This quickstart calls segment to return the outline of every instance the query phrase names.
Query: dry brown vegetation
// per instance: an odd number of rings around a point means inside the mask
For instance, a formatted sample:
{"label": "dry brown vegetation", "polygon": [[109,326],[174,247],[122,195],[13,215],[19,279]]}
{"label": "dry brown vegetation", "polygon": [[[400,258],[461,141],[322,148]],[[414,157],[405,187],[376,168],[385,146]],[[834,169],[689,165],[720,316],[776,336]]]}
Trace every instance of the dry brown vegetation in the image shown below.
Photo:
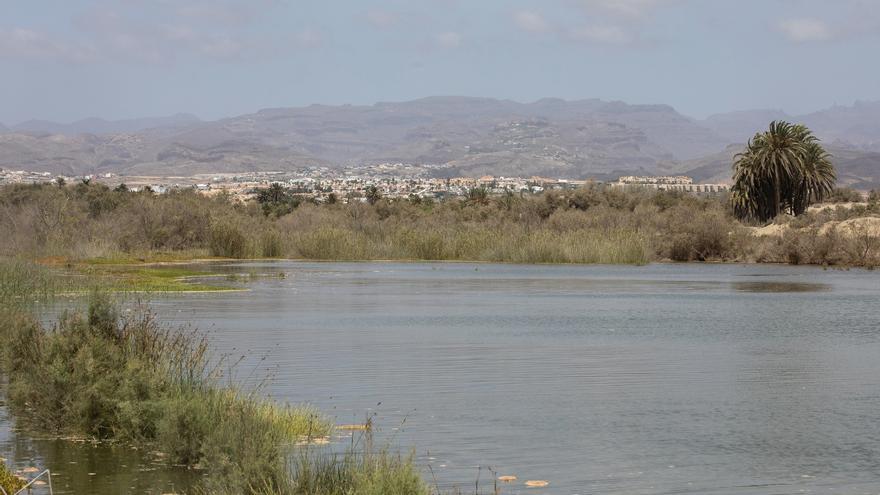
{"label": "dry brown vegetation", "polygon": [[880,213],[876,200],[853,207],[811,211],[797,218],[777,217],[778,235],[755,235],[757,226],[737,222],[725,196],[703,197],[641,189],[624,189],[592,185],[572,191],[552,191],[536,196],[505,195],[500,197],[477,196],[441,202],[378,199],[375,203],[321,204],[303,201],[280,216],[255,203],[241,204],[223,196],[209,198],[188,190],[161,195],[112,190],[100,184],[79,184],[72,186],[8,186],[0,190],[0,256],[54,257],[76,260],[149,260],[167,254],[183,258],[212,256],[234,258],[295,258],[325,260],[446,260],[533,263],[616,263],[641,264],[656,261],[724,261],[806,263],[871,267],[880,263],[880,233],[870,227]]}

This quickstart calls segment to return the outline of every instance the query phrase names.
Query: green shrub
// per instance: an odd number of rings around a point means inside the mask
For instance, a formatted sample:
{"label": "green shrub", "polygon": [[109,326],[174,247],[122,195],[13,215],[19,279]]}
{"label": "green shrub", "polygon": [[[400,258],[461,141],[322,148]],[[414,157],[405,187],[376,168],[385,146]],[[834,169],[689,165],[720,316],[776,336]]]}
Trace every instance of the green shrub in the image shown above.
{"label": "green shrub", "polygon": [[13,473],[4,462],[0,462],[0,486],[6,494],[14,494],[23,488],[26,483]]}
{"label": "green shrub", "polygon": [[864,200],[864,198],[860,192],[848,187],[835,187],[830,195],[826,199],[825,201],[831,203],[837,203],[860,202]]}
{"label": "green shrub", "polygon": [[213,256],[242,259],[247,257],[247,239],[241,229],[236,225],[228,221],[218,220],[212,224],[210,234],[210,251]]}
{"label": "green shrub", "polygon": [[731,239],[738,226],[727,216],[721,211],[714,209],[706,211],[695,211],[680,205],[669,209],[666,218],[663,228],[657,233],[658,254],[662,257],[677,261],[694,261],[725,260],[735,257],[731,250],[734,245]]}

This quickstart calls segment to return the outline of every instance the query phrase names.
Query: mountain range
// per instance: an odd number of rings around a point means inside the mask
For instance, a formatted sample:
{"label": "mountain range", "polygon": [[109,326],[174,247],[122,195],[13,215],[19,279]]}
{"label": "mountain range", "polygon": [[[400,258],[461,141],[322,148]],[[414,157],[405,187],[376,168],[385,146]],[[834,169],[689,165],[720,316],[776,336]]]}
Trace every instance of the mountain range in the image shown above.
{"label": "mountain range", "polygon": [[757,110],[719,114],[700,121],[683,115],[668,105],[637,105],[593,99],[573,101],[548,98],[529,103],[483,98],[457,97],[432,97],[406,102],[332,106],[319,105],[297,108],[274,108],[214,121],[202,121],[191,115],[111,121],[93,118],[66,124],[35,120],[0,129],[0,167],[73,175],[111,172],[126,175],[182,176],[209,173],[287,170],[313,166],[337,167],[391,162],[442,165],[436,173],[447,176],[477,176],[486,175],[612,178],[620,174],[686,173],[700,180],[728,181],[732,157],[749,137],[776,118],[805,123],[813,129],[835,156],[842,183],[866,189],[880,185],[880,102],[858,102],[852,106],[838,106],[805,115],[790,116],[779,110]]}

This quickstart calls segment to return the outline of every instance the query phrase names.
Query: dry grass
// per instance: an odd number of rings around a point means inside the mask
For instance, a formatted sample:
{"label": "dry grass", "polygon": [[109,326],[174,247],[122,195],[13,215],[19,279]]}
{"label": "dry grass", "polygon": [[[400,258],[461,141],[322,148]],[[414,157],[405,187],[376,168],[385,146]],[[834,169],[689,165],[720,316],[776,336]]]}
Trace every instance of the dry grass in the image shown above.
{"label": "dry grass", "polygon": [[[861,232],[846,237],[853,245],[830,248],[831,255],[803,252],[790,257],[792,241],[786,247],[772,246],[778,239],[756,239],[746,234],[749,227],[735,220],[725,197],[700,197],[641,189],[610,188],[594,185],[571,191],[550,191],[540,195],[413,203],[406,200],[380,200],[372,205],[363,203],[318,205],[304,201],[281,216],[265,215],[258,204],[240,205],[221,197],[208,198],[189,191],[160,195],[109,191],[99,184],[68,186],[10,186],[0,189],[0,228],[8,234],[0,239],[0,256],[65,257],[75,262],[83,259],[124,260],[213,256],[231,258],[294,258],[324,260],[441,260],[534,263],[609,263],[640,264],[656,261],[778,261],[790,259],[800,262],[866,266],[875,263],[874,234]],[[820,228],[824,224],[880,215],[876,199],[869,203],[818,209],[789,222],[801,231],[796,245],[806,247],[830,242]]]}

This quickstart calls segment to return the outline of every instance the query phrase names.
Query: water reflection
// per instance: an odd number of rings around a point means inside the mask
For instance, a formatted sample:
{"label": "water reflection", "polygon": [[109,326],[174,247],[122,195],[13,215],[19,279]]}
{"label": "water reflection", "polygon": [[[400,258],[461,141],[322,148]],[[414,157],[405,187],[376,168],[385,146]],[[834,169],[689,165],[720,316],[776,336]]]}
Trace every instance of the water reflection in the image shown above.
{"label": "water reflection", "polygon": [[789,293],[830,291],[832,288],[831,284],[803,282],[779,281],[762,281],[758,282],[732,282],[731,286],[734,290],[742,292],[767,293]]}

